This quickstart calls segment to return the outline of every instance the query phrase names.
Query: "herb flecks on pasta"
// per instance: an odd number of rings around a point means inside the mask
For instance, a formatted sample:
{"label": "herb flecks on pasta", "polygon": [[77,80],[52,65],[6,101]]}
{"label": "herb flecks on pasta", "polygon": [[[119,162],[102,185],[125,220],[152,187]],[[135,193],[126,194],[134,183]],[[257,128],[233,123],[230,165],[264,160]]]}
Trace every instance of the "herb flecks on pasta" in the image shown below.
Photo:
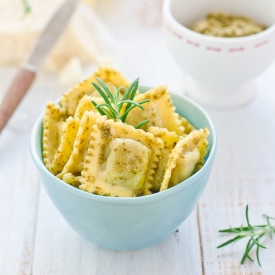
{"label": "herb flecks on pasta", "polygon": [[152,181],[160,154],[160,150],[163,146],[163,142],[152,134],[123,123],[110,120],[103,117],[97,120],[97,124],[93,128],[91,142],[87,157],[86,157],[82,174],[80,189],[101,195],[112,196],[139,196],[145,193],[150,193],[149,189],[152,185]]}
{"label": "herb flecks on pasta", "polygon": [[194,174],[203,166],[208,143],[207,138],[210,132],[206,129],[196,130],[193,124],[186,118],[181,116],[177,113],[172,101],[171,96],[166,86],[159,86],[142,94],[138,90],[138,78],[132,84],[117,71],[111,68],[104,67],[95,72],[92,76],[75,87],[68,93],[61,97],[59,105],[51,102],[47,105],[44,118],[43,133],[43,153],[44,163],[47,169],[61,180],[74,187],[93,194],[106,196],[129,197],[143,196],[166,190],[178,184]]}
{"label": "herb flecks on pasta", "polygon": [[174,148],[169,155],[167,164],[163,180],[161,184],[160,190],[162,191],[170,187],[174,186],[183,181],[191,176],[196,172],[203,166],[204,162],[204,157],[206,154],[206,149],[208,145],[207,136],[208,138],[209,133],[208,129],[204,129],[196,130],[192,132],[184,138],[178,142]]}
{"label": "herb flecks on pasta", "polygon": [[161,183],[162,183],[166,168],[169,156],[172,150],[183,136],[179,136],[174,132],[170,132],[165,128],[160,128],[152,126],[148,128],[148,132],[152,133],[154,136],[160,138],[163,142],[164,146],[161,150],[161,154],[160,156],[158,165],[155,172],[153,182],[152,191],[156,192],[160,191]]}
{"label": "herb flecks on pasta", "polygon": [[72,152],[67,162],[62,171],[58,176],[62,180],[74,186],[79,186],[79,177],[83,169],[84,161],[86,157],[91,139],[92,128],[96,123],[97,118],[100,116],[99,113],[95,113],[91,111],[90,112],[86,111],[81,119],[80,124],[74,143]]}
{"label": "herb flecks on pasta", "polygon": [[103,98],[88,96],[90,95],[84,95],[82,99],[80,100],[78,104],[75,112],[74,117],[79,117],[77,118],[81,119],[86,111],[92,111],[97,113],[98,112],[94,105],[93,105],[92,101],[98,104],[104,103],[104,99]]}
{"label": "herb flecks on pasta", "polygon": [[61,141],[61,138],[66,117],[66,112],[65,108],[62,108],[58,105],[52,102],[48,102],[45,112],[43,124],[43,135],[42,139],[43,149],[43,155],[44,163],[48,170],[52,171],[51,167]]}
{"label": "herb flecks on pasta", "polygon": [[150,90],[143,94],[136,96],[135,100],[138,101],[151,100],[143,105],[144,111],[137,108],[132,111],[129,114],[125,122],[134,126],[141,120],[150,120],[149,122],[141,127],[143,130],[147,131],[150,126],[153,126],[161,128],[165,128],[169,131],[173,131],[180,135],[184,134],[184,128],[181,124],[181,119],[180,121],[179,116],[175,111],[175,107],[173,104],[170,93],[168,91],[167,86],[159,86]]}
{"label": "herb flecks on pasta", "polygon": [[69,117],[66,121],[63,127],[61,135],[61,139],[60,144],[55,154],[54,159],[51,165],[51,170],[54,175],[56,175],[62,171],[65,165],[69,159],[72,152],[75,139],[78,131],[79,125],[80,122],[78,118]]}

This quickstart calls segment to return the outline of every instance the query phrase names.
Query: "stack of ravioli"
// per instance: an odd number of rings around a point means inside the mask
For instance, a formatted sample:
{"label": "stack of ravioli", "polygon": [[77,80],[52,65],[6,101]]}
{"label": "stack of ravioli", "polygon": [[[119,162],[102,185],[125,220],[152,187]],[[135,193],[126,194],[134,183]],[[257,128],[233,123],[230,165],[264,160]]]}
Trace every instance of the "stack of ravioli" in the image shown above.
{"label": "stack of ravioli", "polygon": [[[196,130],[187,119],[177,114],[169,93],[166,86],[159,86],[142,94],[136,93],[134,101],[139,102],[143,100],[150,99],[148,103],[143,104],[144,110],[137,108],[133,109],[127,117],[125,123],[102,116],[93,105],[92,100],[98,104],[103,103],[103,99],[91,83],[97,83],[96,78],[100,78],[110,89],[122,87],[128,88],[130,84],[117,70],[107,67],[100,67],[93,75],[62,96],[59,103],[49,102],[46,107],[43,128],[43,157],[46,168],[53,174],[68,184],[87,192],[103,196],[132,197],[147,195],[171,188],[188,178],[199,170],[203,165],[208,143],[207,138],[209,134],[208,128]],[[139,129],[133,127],[144,120],[151,120]]]}

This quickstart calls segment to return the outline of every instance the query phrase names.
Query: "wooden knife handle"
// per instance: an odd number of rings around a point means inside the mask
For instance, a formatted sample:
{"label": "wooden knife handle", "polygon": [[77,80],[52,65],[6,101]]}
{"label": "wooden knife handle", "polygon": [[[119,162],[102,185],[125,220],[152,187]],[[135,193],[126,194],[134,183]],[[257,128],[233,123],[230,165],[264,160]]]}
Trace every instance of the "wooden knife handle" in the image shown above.
{"label": "wooden knife handle", "polygon": [[6,93],[0,105],[0,133],[5,126],[11,116],[28,90],[32,83],[35,77],[36,73],[25,68],[21,68],[14,79]]}

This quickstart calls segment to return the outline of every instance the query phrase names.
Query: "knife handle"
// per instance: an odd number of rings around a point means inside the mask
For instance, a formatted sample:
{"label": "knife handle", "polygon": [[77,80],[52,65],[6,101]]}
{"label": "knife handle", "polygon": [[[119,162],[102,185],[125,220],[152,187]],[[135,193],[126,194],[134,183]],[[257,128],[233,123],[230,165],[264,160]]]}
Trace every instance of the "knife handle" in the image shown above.
{"label": "knife handle", "polygon": [[32,83],[34,79],[36,74],[35,72],[25,68],[21,68],[12,82],[3,99],[0,105],[0,134],[3,129],[22,99],[28,90]]}

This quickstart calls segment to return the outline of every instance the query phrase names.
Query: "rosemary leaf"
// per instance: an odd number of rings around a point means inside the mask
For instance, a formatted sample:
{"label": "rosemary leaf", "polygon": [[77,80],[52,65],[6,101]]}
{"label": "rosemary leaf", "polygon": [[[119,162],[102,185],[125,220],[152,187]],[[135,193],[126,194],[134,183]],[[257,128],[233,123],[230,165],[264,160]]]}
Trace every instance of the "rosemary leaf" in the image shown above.
{"label": "rosemary leaf", "polygon": [[127,116],[131,110],[135,108],[137,106],[131,106],[128,110],[123,113],[124,114],[120,116],[122,117],[120,117],[123,122],[125,122],[125,121],[127,117]]}
{"label": "rosemary leaf", "polygon": [[102,97],[107,104],[111,105],[111,103],[108,98],[104,92],[96,83],[92,82],[92,84],[96,89],[98,92]]}
{"label": "rosemary leaf", "polygon": [[115,102],[114,97],[113,95],[105,84],[101,79],[97,77],[96,80],[98,81],[105,91],[107,95],[111,100],[111,102],[112,100],[114,104]]}
{"label": "rosemary leaf", "polygon": [[115,118],[111,112],[107,109],[102,107],[96,107],[96,108],[101,110],[104,114],[105,115],[109,118],[114,118],[115,120]]}
{"label": "rosemary leaf", "polygon": [[[121,88],[120,90],[121,87],[117,89],[114,87],[114,105],[117,106],[118,104],[120,94]],[[119,112],[121,111],[117,109],[118,114]]]}
{"label": "rosemary leaf", "polygon": [[132,100],[134,99],[138,86],[139,82],[139,78],[138,78],[133,82],[134,84],[132,90],[131,88],[132,92],[131,90],[130,95],[129,99]]}
{"label": "rosemary leaf", "polygon": [[234,242],[240,239],[242,237],[236,236],[238,237],[233,238],[218,246],[217,248],[220,248]]}
{"label": "rosemary leaf", "polygon": [[251,239],[250,239],[247,244],[244,254],[241,260],[241,264],[243,264],[246,258],[251,259],[249,260],[254,261],[250,258],[249,253],[250,251],[254,245],[254,243],[251,244]]}
{"label": "rosemary leaf", "polygon": [[[103,115],[107,115],[99,108],[97,108],[98,112],[102,115],[105,116]],[[95,107],[96,109],[97,106],[97,102],[96,104],[93,100],[92,103]]]}
{"label": "rosemary leaf", "polygon": [[22,0],[23,7],[24,17],[31,13],[32,11],[32,9],[28,1],[29,0]]}
{"label": "rosemary leaf", "polygon": [[[121,118],[123,121],[124,122],[125,122],[128,115],[131,110],[136,107],[136,106],[130,106],[130,107],[127,111],[126,109],[124,113],[121,117]],[[140,105],[150,101],[150,99],[146,99],[148,100],[144,100],[137,103]],[[145,109],[141,106],[137,106],[138,107],[142,109],[143,110]]]}
{"label": "rosemary leaf", "polygon": [[257,240],[258,239],[255,240],[252,236],[251,238],[255,245],[256,245],[262,248],[266,249],[266,247],[260,244]]}
{"label": "rosemary leaf", "polygon": [[248,204],[246,207],[246,218],[247,224],[250,230],[253,231],[253,229],[249,221],[248,210]]}
{"label": "rosemary leaf", "polygon": [[121,101],[125,100],[129,98],[130,90],[131,85],[134,83],[132,83],[130,86],[130,88],[129,86],[127,90],[126,88],[126,90],[121,100]]}
{"label": "rosemary leaf", "polygon": [[112,113],[113,118],[116,118],[116,111],[112,106],[105,103],[101,103],[103,104],[99,104],[95,107],[97,108],[106,107],[108,110],[109,111]]}
{"label": "rosemary leaf", "polygon": [[[231,228],[220,230],[217,232],[224,233],[238,233],[243,231],[244,232],[249,231],[249,227],[238,227],[234,228]],[[267,226],[265,225],[256,225],[258,226],[254,226],[254,228],[259,227],[257,228],[262,228]]]}
{"label": "rosemary leaf", "polygon": [[[134,85],[130,85],[129,90],[129,98],[128,98],[129,100],[133,100],[136,93],[138,87],[138,83],[139,79],[136,79],[132,84]],[[125,109],[125,111],[126,111],[130,108],[131,104],[132,103],[128,103]]]}
{"label": "rosemary leaf", "polygon": [[259,266],[261,266],[260,260],[259,257],[259,245],[256,250],[256,255]]}
{"label": "rosemary leaf", "polygon": [[137,129],[138,129],[147,123],[151,121],[149,120],[145,120],[141,122],[134,127]]}
{"label": "rosemary leaf", "polygon": [[100,114],[104,116],[105,115],[110,118],[114,118],[115,120],[115,117],[112,112],[111,112],[107,109],[102,106],[97,105],[93,100],[92,102],[95,107],[99,112]]}
{"label": "rosemary leaf", "polygon": [[263,216],[269,219],[275,220],[275,218],[264,214]]}
{"label": "rosemary leaf", "polygon": [[147,99],[143,100],[137,103],[141,104],[140,105],[145,103],[150,102],[150,99]]}
{"label": "rosemary leaf", "polygon": [[136,106],[137,107],[138,107],[143,110],[145,109],[138,103],[131,100],[125,100],[123,101],[122,101],[117,105],[120,106],[126,103],[129,103]]}

